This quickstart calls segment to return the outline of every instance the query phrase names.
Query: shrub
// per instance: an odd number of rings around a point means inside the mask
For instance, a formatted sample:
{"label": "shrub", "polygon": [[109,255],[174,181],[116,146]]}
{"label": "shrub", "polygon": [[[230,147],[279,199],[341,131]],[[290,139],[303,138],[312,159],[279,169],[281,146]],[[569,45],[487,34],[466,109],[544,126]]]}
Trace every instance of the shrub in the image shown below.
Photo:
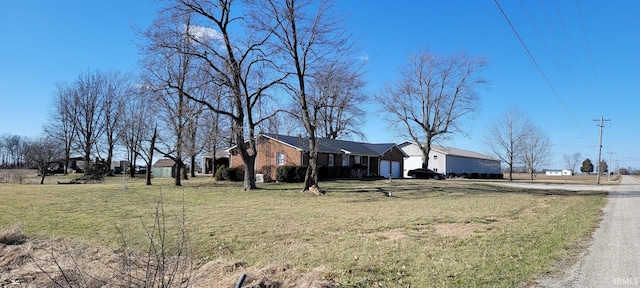
{"label": "shrub", "polygon": [[294,181],[300,183],[300,182],[304,182],[307,170],[307,166],[296,166],[295,170]]}
{"label": "shrub", "polygon": [[239,181],[243,181],[244,179],[244,174],[245,170],[244,166],[239,166],[235,167],[229,168],[229,180],[238,182]]}
{"label": "shrub", "polygon": [[351,173],[352,169],[350,167],[346,166],[341,166],[343,167],[337,167],[340,168],[340,172],[339,177],[342,178],[349,178],[351,177]]}
{"label": "shrub", "polygon": [[229,180],[230,175],[229,174],[229,168],[226,166],[222,166],[218,168],[215,173],[215,179],[218,181]]}
{"label": "shrub", "polygon": [[276,181],[281,182],[285,182],[290,183],[294,182],[296,170],[296,166],[279,166],[276,170]]}

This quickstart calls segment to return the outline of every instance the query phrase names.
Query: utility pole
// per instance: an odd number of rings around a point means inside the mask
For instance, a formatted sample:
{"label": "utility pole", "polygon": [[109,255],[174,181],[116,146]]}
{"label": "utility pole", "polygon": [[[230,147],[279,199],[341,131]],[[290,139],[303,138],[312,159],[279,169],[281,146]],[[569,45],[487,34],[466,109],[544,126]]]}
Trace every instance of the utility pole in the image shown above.
{"label": "utility pole", "polygon": [[599,121],[599,123],[597,126],[601,127],[600,128],[599,147],[597,165],[598,170],[597,180],[597,184],[600,184],[601,169],[601,158],[602,142],[602,138],[604,123],[604,121],[612,121],[609,119],[604,119],[601,115],[601,119],[595,119],[592,121]]}

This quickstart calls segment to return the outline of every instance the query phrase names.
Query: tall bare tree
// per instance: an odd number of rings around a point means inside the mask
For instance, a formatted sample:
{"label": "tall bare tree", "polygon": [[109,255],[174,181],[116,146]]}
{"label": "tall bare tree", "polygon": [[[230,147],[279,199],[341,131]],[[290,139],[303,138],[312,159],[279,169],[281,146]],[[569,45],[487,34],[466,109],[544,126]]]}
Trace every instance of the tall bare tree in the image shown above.
{"label": "tall bare tree", "polygon": [[61,145],[55,139],[47,137],[42,137],[26,142],[25,151],[26,162],[36,167],[41,177],[40,184],[44,184],[45,178],[48,172],[48,168],[61,156],[62,152]]}
{"label": "tall bare tree", "polygon": [[579,163],[582,156],[580,152],[576,152],[576,153],[570,155],[566,154],[564,156],[564,160],[567,167],[571,169],[572,173],[575,173],[577,164]]}
{"label": "tall bare tree", "polygon": [[[155,126],[156,119],[154,111],[153,103],[149,100],[152,96],[144,93],[152,93],[140,86],[131,97],[128,97],[124,107],[124,122],[122,132],[122,142],[127,151],[127,159],[132,167],[136,167],[138,158],[144,160],[147,165],[147,174],[151,172],[149,160],[149,150],[145,149],[152,136],[152,131]],[[135,178],[135,169],[131,169],[130,176]]]}
{"label": "tall bare tree", "polygon": [[0,140],[2,149],[4,152],[2,156],[2,163],[5,168],[22,168],[24,164],[25,160],[24,153],[26,141],[24,137],[19,135],[9,134],[3,134]]}
{"label": "tall bare tree", "polygon": [[318,110],[318,131],[321,136],[329,139],[356,138],[364,139],[365,137],[360,128],[364,123],[366,112],[365,106],[369,97],[363,91],[366,84],[362,77],[360,66],[354,58],[350,61],[339,61],[323,65],[314,76],[311,82],[311,97],[312,107]]}
{"label": "tall bare tree", "polygon": [[524,164],[530,175],[530,179],[533,180],[536,171],[543,165],[547,164],[550,158],[551,143],[548,135],[540,128],[529,121],[524,128],[524,136],[521,142],[522,153],[520,154],[521,162]]}
{"label": "tall bare tree", "polygon": [[408,62],[400,69],[400,78],[395,84],[387,84],[383,94],[376,97],[381,106],[382,111],[386,113],[390,126],[396,128],[404,136],[419,144],[423,157],[423,167],[427,168],[432,143],[437,139],[443,138],[452,133],[465,133],[459,128],[464,117],[473,115],[478,106],[478,90],[488,83],[478,75],[487,64],[483,58],[471,57],[463,53],[458,53],[450,55],[439,55],[425,49],[408,57]]}
{"label": "tall bare tree", "polygon": [[197,162],[196,158],[205,148],[203,132],[204,128],[203,120],[203,106],[198,103],[194,103],[199,105],[196,106],[198,107],[194,107],[193,116],[187,124],[186,128],[185,139],[185,152],[190,164],[189,171],[183,171],[189,173],[190,177],[195,177],[196,167]]}
{"label": "tall bare tree", "polygon": [[189,95],[201,96],[200,90],[199,59],[193,55],[197,48],[189,37],[187,31],[190,26],[190,14],[174,13],[165,18],[156,19],[152,27],[144,33],[148,43],[143,47],[145,55],[144,64],[145,71],[144,78],[150,89],[155,89],[154,93],[159,119],[167,125],[162,125],[155,149],[166,157],[171,159],[176,163],[175,186],[182,186],[181,180],[187,178],[185,161],[186,141],[188,134],[188,129],[201,111],[202,103],[190,101]]}
{"label": "tall bare tree", "polygon": [[331,1],[322,1],[317,2],[306,0],[269,0],[252,2],[257,4],[253,18],[258,21],[260,29],[272,32],[278,40],[272,41],[283,54],[283,63],[281,71],[292,76],[290,80],[285,82],[285,86],[297,107],[292,113],[300,116],[308,138],[309,148],[309,160],[307,172],[305,177],[303,191],[318,184],[317,154],[318,150],[317,138],[319,114],[321,110],[317,105],[328,106],[330,102],[324,101],[313,102],[310,84],[316,75],[320,80],[322,68],[337,62],[340,58],[353,56],[354,49],[349,37],[344,31],[343,18],[334,13]]}
{"label": "tall bare tree", "polygon": [[513,173],[514,167],[520,159],[520,155],[523,153],[522,148],[523,140],[526,135],[525,130],[528,120],[516,107],[513,107],[508,110],[489,128],[488,132],[485,136],[485,140],[487,145],[491,150],[493,154],[505,163],[508,167],[509,174],[508,178],[509,182],[513,180]]}
{"label": "tall bare tree", "polygon": [[121,142],[122,131],[125,120],[123,116],[126,98],[132,96],[132,89],[131,76],[122,73],[118,71],[103,72],[104,78],[104,83],[101,102],[102,101],[101,109],[104,121],[104,143],[106,146],[107,157],[103,160],[106,167],[110,168],[113,158],[114,151],[116,144]]}
{"label": "tall bare tree", "polygon": [[97,142],[104,133],[104,113],[102,113],[102,105],[105,80],[104,75],[99,71],[88,71],[81,74],[73,84],[73,97],[70,105],[75,105],[76,109],[75,120],[74,126],[76,130],[76,136],[78,148],[83,154],[85,161],[85,173],[91,171],[92,153],[95,152]]}
{"label": "tall bare tree", "polygon": [[[194,57],[202,63],[200,73],[206,76],[206,81],[212,81],[226,92],[219,94],[226,98],[221,102],[227,105],[220,106],[199,94],[193,94],[189,91],[183,91],[184,97],[204,105],[210,110],[230,118],[232,122],[232,134],[239,153],[244,163],[245,171],[244,190],[255,189],[255,161],[257,153],[256,144],[256,126],[273,114],[262,117],[256,114],[257,105],[265,103],[266,92],[280,82],[283,76],[272,78],[276,64],[273,60],[272,52],[265,44],[271,35],[268,31],[252,30],[249,24],[250,18],[243,14],[241,3],[230,0],[207,1],[201,0],[175,0],[170,6],[163,10],[146,34],[151,47],[160,47],[169,51]],[[184,43],[168,41],[172,37],[166,37],[167,31],[180,32],[190,46],[185,46]],[[171,29],[170,25],[176,27],[177,22],[181,24],[181,30]]]}
{"label": "tall bare tree", "polygon": [[75,119],[77,106],[73,102],[74,93],[73,89],[69,84],[56,84],[56,91],[53,98],[52,110],[50,112],[48,121],[44,126],[45,133],[51,138],[62,144],[63,150],[64,166],[64,175],[68,174],[69,167],[69,162],[75,139],[76,128],[75,126],[77,122],[73,120]]}

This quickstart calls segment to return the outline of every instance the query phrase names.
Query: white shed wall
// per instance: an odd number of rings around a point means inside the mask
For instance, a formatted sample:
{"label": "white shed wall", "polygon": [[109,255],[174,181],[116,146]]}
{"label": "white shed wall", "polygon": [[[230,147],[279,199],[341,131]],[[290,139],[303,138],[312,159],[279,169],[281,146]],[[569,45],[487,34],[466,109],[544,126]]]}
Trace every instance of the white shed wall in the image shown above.
{"label": "white shed wall", "polygon": [[459,173],[457,174],[466,173],[494,173],[496,174],[501,173],[499,161],[490,160],[484,159],[471,158],[455,156],[448,156],[447,159],[447,169],[446,173]]}

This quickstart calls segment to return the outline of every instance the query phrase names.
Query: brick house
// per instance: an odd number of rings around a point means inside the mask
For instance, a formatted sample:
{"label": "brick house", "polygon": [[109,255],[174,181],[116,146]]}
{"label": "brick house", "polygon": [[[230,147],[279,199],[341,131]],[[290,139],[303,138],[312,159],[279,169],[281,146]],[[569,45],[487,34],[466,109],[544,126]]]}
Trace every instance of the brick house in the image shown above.
{"label": "brick house", "polygon": [[[390,175],[394,178],[402,178],[403,164],[404,157],[408,157],[395,143],[387,143],[375,144],[322,138],[318,138],[318,165],[329,169],[343,167],[350,167],[350,177],[375,176],[381,176],[386,178]],[[256,173],[270,175],[271,179],[275,179],[275,167],[286,165],[303,166],[308,165],[308,137],[290,136],[264,133],[257,136],[257,144],[258,154],[256,160]],[[228,149],[230,153],[230,167],[236,167],[244,165],[235,146]]]}

